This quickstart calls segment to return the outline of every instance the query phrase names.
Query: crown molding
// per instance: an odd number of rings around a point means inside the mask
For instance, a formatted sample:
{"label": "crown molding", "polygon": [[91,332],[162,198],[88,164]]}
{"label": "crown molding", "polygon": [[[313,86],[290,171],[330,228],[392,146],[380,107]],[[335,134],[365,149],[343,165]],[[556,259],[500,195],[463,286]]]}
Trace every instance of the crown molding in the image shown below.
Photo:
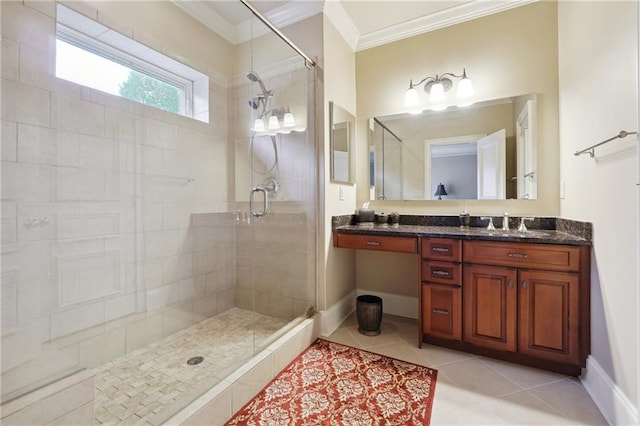
{"label": "crown molding", "polygon": [[323,12],[348,44],[352,50],[356,50],[360,36],[359,32],[355,25],[345,10],[340,1],[325,1]]}
{"label": "crown molding", "polygon": [[232,44],[237,44],[237,34],[236,27],[225,19],[202,1],[186,1],[172,0],[172,3],[197,20]]}
{"label": "crown molding", "polygon": [[[475,0],[434,13],[369,33],[361,35],[339,0],[294,0],[265,14],[266,18],[279,28],[285,27],[321,13],[325,14],[353,50],[360,51],[474,19],[532,3],[539,0]],[[229,42],[235,45],[269,33],[269,28],[261,25],[254,27],[252,18],[235,26],[231,24],[211,8],[206,5],[204,0],[189,1],[171,0],[174,4]]]}
{"label": "crown molding", "polygon": [[494,1],[478,0],[460,5],[389,27],[360,36],[356,50],[356,52],[421,34],[481,17],[518,7],[537,1],[537,0]]}
{"label": "crown molding", "polygon": [[[314,1],[304,0],[293,0],[286,4],[270,11],[264,14],[266,18],[278,28],[283,28],[319,14],[323,12],[323,0]],[[248,41],[257,36],[261,36],[272,32],[265,26],[261,26],[252,29],[252,18],[241,23],[236,26],[236,44]]]}

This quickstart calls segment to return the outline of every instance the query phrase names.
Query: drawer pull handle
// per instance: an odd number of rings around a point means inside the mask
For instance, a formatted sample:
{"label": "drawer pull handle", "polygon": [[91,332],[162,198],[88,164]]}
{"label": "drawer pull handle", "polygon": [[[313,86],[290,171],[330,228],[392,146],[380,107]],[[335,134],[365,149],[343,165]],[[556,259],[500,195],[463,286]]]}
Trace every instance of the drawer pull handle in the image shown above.
{"label": "drawer pull handle", "polygon": [[368,241],[367,240],[366,245],[371,246],[379,246],[380,244],[380,242],[374,241]]}
{"label": "drawer pull handle", "polygon": [[433,269],[431,272],[433,276],[437,276],[448,277],[450,276],[450,273],[448,271],[444,270],[439,270]]}
{"label": "drawer pull handle", "polygon": [[445,247],[432,247],[432,251],[435,252],[447,253],[449,252],[449,248]]}
{"label": "drawer pull handle", "polygon": [[513,289],[514,285],[513,281],[511,280],[509,280],[508,284],[508,288],[511,289]]}
{"label": "drawer pull handle", "polygon": [[431,311],[435,314],[443,315],[447,315],[450,313],[446,310],[438,309],[434,309]]}
{"label": "drawer pull handle", "polygon": [[522,285],[522,288],[526,290],[528,287],[528,285],[526,281],[524,281]]}
{"label": "drawer pull handle", "polygon": [[508,253],[508,256],[514,258],[526,258],[528,257],[527,254],[519,253]]}

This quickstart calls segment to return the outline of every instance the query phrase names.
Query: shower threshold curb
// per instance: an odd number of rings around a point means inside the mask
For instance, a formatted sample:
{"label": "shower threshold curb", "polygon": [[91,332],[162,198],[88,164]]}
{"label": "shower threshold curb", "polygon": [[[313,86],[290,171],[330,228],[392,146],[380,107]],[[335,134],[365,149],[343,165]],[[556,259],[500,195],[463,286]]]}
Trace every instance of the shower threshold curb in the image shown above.
{"label": "shower threshold curb", "polygon": [[[319,335],[320,315],[316,314],[311,318],[305,319],[274,342],[258,353],[239,368],[178,412],[166,421],[165,424],[175,425],[190,424],[196,424],[195,418],[200,415],[207,416],[209,421],[213,420],[213,410],[217,409],[219,414],[224,414],[225,421],[231,418],[235,409],[241,408],[246,401],[233,402],[233,387],[254,368],[271,356],[278,350],[308,327],[311,331],[308,342],[304,341],[292,356],[282,367],[286,365],[316,339]],[[230,392],[227,401],[217,401],[226,391]],[[267,384],[279,371],[272,371],[270,376],[263,385]],[[220,420],[219,415],[215,415],[216,421]],[[229,403],[228,407],[221,405]],[[207,420],[203,418],[198,420]]]}

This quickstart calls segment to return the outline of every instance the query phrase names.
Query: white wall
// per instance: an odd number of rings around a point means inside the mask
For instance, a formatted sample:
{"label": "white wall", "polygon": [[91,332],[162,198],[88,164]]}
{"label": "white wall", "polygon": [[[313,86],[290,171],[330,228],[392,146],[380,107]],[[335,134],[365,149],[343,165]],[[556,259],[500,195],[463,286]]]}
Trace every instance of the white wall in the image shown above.
{"label": "white wall", "polygon": [[560,211],[562,217],[592,222],[594,227],[594,244],[592,252],[591,313],[592,346],[585,385],[611,424],[637,424],[638,354],[638,229],[637,144],[635,137],[621,139],[596,149],[594,160],[587,155],[576,157],[573,153],[610,137],[623,129],[634,131],[638,129],[638,106],[637,87],[638,21],[637,2],[560,2],[558,9],[559,35],[560,143],[561,184],[566,188]]}
{"label": "white wall", "polygon": [[363,185],[368,181],[367,118],[406,112],[403,101],[409,81],[446,72],[460,73],[464,67],[468,75],[473,81],[476,101],[480,101],[538,93],[538,163],[539,177],[538,199],[523,201],[488,201],[484,200],[436,202],[432,201],[412,202],[375,201],[373,205],[377,210],[419,214],[426,212],[456,215],[466,203],[471,215],[500,214],[506,211],[513,215],[557,215],[559,211],[558,187],[559,161],[557,153],[558,142],[557,79],[557,4],[551,1],[541,1],[362,51],[356,52],[356,63],[358,122],[358,157],[357,164],[358,202],[369,200],[369,190]]}
{"label": "white wall", "polygon": [[[323,33],[324,49],[323,53],[324,113],[324,142],[321,156],[324,175],[322,182],[324,202],[321,208],[324,212],[321,221],[319,263],[320,270],[319,283],[319,307],[323,310],[329,308],[355,289],[355,278],[354,273],[355,263],[353,250],[337,249],[333,247],[331,228],[331,217],[335,215],[353,214],[355,207],[356,185],[334,183],[330,182],[329,125],[328,103],[332,101],[355,116],[357,115],[355,97],[355,54],[328,18],[324,14]],[[361,145],[357,143],[351,145],[353,149]]]}

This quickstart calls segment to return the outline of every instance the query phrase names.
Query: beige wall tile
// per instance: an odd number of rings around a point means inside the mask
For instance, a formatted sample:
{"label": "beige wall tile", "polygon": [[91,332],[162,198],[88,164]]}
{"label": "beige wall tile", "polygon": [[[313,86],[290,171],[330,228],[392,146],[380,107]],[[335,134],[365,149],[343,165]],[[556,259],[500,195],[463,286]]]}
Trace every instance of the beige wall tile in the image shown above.
{"label": "beige wall tile", "polygon": [[128,325],[126,331],[127,335],[126,350],[128,353],[158,340],[162,337],[162,332],[163,322],[161,314],[157,314],[143,320]]}
{"label": "beige wall tile", "polygon": [[117,357],[125,354],[126,338],[125,327],[110,331],[79,343],[79,361],[82,366],[88,368],[93,368],[110,361]]}
{"label": "beige wall tile", "polygon": [[1,74],[3,79],[7,80],[18,81],[19,77],[19,44],[12,40],[5,38],[2,39],[1,66]]}
{"label": "beige wall tile", "polygon": [[9,161],[13,162],[17,161],[17,123],[3,120],[1,129],[1,141],[2,161]]}
{"label": "beige wall tile", "polygon": [[163,315],[163,335],[167,336],[191,326],[193,322],[192,304],[188,303],[169,310],[165,311]]}
{"label": "beige wall tile", "polygon": [[6,120],[48,127],[51,121],[50,118],[51,113],[50,108],[51,103],[50,96],[50,92],[39,88],[24,84],[7,80],[2,83],[2,118]]}
{"label": "beige wall tile", "polygon": [[53,94],[53,98],[52,103],[53,107],[52,114],[52,121],[59,129],[74,132],[101,137],[105,135],[105,107],[100,105],[75,98],[57,94]]}

